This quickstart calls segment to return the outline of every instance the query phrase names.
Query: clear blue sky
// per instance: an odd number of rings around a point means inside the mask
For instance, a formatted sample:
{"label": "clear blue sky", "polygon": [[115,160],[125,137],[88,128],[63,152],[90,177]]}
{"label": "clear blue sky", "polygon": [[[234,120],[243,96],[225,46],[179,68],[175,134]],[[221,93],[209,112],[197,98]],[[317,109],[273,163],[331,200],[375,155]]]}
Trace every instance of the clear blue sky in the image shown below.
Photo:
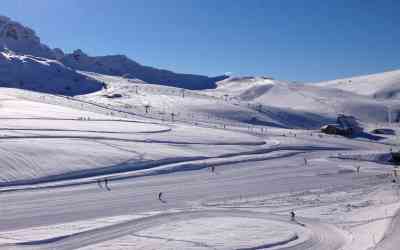
{"label": "clear blue sky", "polygon": [[78,48],[92,55],[117,54],[124,54],[143,64],[164,68],[180,72],[217,75],[227,72],[232,72],[236,75],[270,75],[278,79],[308,81],[314,81],[383,71],[400,68],[400,0],[334,0],[330,1],[318,0],[1,0],[1,13],[34,28],[45,43],[53,47],[59,47],[68,52]]}

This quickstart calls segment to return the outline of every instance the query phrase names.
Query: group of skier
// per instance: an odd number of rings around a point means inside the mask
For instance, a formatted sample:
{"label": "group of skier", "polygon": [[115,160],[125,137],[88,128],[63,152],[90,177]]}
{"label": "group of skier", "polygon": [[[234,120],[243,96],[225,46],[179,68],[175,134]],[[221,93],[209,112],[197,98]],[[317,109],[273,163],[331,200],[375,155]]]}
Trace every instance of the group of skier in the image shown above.
{"label": "group of skier", "polygon": [[103,187],[101,183],[104,181],[104,187],[107,191],[111,191],[111,188],[109,187],[108,180],[107,178],[102,179],[104,180],[99,179],[97,180],[97,184],[102,190],[103,188]]}
{"label": "group of skier", "polygon": [[[98,179],[97,181],[97,185],[102,189],[103,189],[102,182],[104,182],[104,187],[107,191],[111,191],[111,189],[109,186],[109,180],[106,178],[102,179]],[[163,192],[159,192],[157,195],[159,201],[163,203],[167,203],[166,202],[163,198]],[[294,211],[292,210],[290,213],[290,215],[291,221],[295,221],[295,217],[296,215]],[[215,166],[210,166],[209,169],[211,173],[215,173]],[[308,159],[304,158],[304,162],[307,167],[307,160]]]}

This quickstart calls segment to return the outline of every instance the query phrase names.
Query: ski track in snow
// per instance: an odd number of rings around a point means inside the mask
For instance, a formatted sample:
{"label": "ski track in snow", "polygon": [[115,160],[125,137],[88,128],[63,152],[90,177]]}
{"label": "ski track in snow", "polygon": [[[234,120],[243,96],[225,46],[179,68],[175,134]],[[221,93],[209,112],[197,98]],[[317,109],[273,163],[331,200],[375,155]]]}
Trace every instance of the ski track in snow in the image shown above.
{"label": "ski track in snow", "polygon": [[[339,249],[345,242],[343,235],[339,233],[334,227],[311,220],[300,218],[301,223],[295,222],[288,222],[286,217],[271,215],[263,213],[246,211],[224,210],[220,211],[210,210],[203,210],[201,211],[195,211],[171,213],[162,214],[134,220],[114,225],[73,234],[39,241],[17,243],[13,245],[6,245],[0,246],[0,249],[8,249],[12,250],[27,249],[41,249],[45,250],[49,249],[71,250],[99,243],[124,236],[167,223],[198,218],[231,217],[255,218],[268,221],[268,220],[275,221],[287,224],[288,223],[299,231],[308,230],[311,234],[298,235],[287,240],[267,245],[255,246],[247,249],[262,249],[282,245],[280,249],[289,250],[295,249],[298,250],[316,250],[318,249],[331,250]],[[286,245],[293,242],[291,246],[283,247]],[[302,226],[304,222],[304,229],[299,230]]]}
{"label": "ski track in snow", "polygon": [[373,249],[376,250],[398,250],[400,246],[400,210],[398,210],[391,222],[388,229],[385,233],[382,239]]}

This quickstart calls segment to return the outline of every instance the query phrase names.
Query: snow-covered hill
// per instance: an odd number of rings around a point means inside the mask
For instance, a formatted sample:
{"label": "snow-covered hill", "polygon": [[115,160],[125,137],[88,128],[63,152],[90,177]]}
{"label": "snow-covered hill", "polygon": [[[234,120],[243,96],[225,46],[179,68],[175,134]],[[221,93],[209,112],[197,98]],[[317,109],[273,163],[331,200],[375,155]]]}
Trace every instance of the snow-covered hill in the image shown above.
{"label": "snow-covered hill", "polygon": [[[275,80],[263,77],[249,77],[243,78],[231,77],[231,78],[218,82],[218,87],[214,90],[204,91],[208,94],[215,96],[225,97],[233,101],[244,101],[259,105],[289,110],[293,112],[306,112],[325,117],[335,117],[341,113],[353,115],[364,121],[371,122],[378,122],[387,121],[387,117],[388,105],[392,106],[393,118],[400,108],[397,102],[390,102],[383,100],[377,100],[373,98],[345,90],[317,85],[307,84],[299,84]],[[288,121],[289,125],[292,122]]]}
{"label": "snow-covered hill", "polygon": [[382,98],[387,99],[396,98],[400,96],[400,70],[391,71],[382,73],[367,75],[355,77],[347,78],[324,82],[318,83],[319,86],[335,88],[344,90],[362,95],[366,95],[375,98]]}
{"label": "snow-covered hill", "polygon": [[19,55],[9,51],[7,52],[0,52],[0,87],[9,87],[25,89],[48,93],[68,95],[73,95],[89,93],[103,89],[103,83],[79,73],[65,66],[61,63],[55,60],[27,55]]}
{"label": "snow-covered hill", "polygon": [[[198,159],[203,159],[231,153],[235,154],[243,151],[261,149],[265,145],[265,141],[249,134],[206,128],[196,128],[196,136],[192,132],[192,127],[184,124],[171,125],[130,115],[128,119],[111,115],[112,109],[104,108],[108,112],[100,112],[93,108],[96,106],[77,102],[69,98],[27,91],[4,88],[0,88],[0,100],[1,104],[0,127],[2,143],[0,147],[0,156],[2,160],[2,167],[0,173],[0,186],[79,178],[104,174],[146,169],[170,163],[175,163]],[[210,145],[216,145],[213,151],[207,150]],[[62,99],[64,105],[59,105]]]}
{"label": "snow-covered hill", "polygon": [[[240,94],[241,92],[232,87],[223,91],[219,88],[214,90],[200,91],[196,91],[186,90],[179,88],[148,84],[136,79],[126,79],[119,77],[102,75],[88,72],[81,72],[107,84],[108,88],[102,91],[77,97],[80,99],[105,105],[159,119],[167,120],[171,120],[173,115],[175,120],[189,122],[208,123],[230,126],[237,124],[268,126],[284,128],[318,128],[323,124],[334,121],[334,113],[327,113],[321,114],[303,109],[297,110],[290,107],[283,107],[264,104],[260,111],[258,103],[237,98],[226,98],[225,93],[230,93],[230,97],[234,93]],[[148,113],[146,113],[146,106],[149,108]]]}

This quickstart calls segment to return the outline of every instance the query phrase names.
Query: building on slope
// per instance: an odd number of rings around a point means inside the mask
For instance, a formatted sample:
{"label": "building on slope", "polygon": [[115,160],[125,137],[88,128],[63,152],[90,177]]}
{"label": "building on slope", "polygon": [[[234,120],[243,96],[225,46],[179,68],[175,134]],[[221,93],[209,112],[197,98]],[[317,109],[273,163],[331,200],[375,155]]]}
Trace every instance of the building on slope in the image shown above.
{"label": "building on slope", "polygon": [[346,136],[352,136],[356,134],[364,132],[362,127],[358,121],[354,116],[349,116],[342,114],[341,114],[337,117],[337,121],[336,124],[331,124],[325,125],[321,127],[321,132],[328,134],[334,134]]}

